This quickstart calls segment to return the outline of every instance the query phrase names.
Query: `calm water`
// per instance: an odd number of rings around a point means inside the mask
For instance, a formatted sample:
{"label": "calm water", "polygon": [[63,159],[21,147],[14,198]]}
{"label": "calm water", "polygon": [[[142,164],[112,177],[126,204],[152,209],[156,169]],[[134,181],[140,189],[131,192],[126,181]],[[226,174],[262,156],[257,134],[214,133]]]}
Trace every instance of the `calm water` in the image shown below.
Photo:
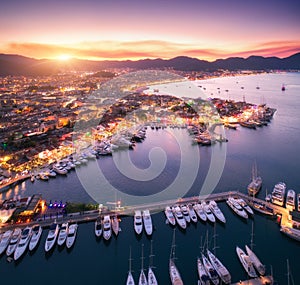
{"label": "calm water", "polygon": [[[78,169],[80,179],[94,175],[90,187],[104,188],[109,186],[100,184],[97,176],[98,166],[109,182],[123,193],[140,196],[158,193],[169,186],[179,173],[183,155],[192,157],[196,152],[200,159],[200,165],[196,178],[186,196],[198,194],[207,175],[213,152],[220,152],[226,149],[226,157],[224,171],[213,192],[236,190],[246,193],[246,187],[250,180],[252,163],[256,160],[264,185],[258,197],[264,197],[266,190],[271,191],[275,183],[282,181],[299,193],[300,189],[299,167],[300,155],[300,112],[300,74],[289,73],[213,79],[197,82],[196,87],[201,84],[203,92],[208,96],[227,98],[238,100],[244,100],[258,104],[263,102],[277,110],[270,125],[256,130],[241,128],[237,130],[226,130],[226,136],[230,141],[226,144],[217,144],[210,148],[191,146],[186,131],[182,129],[154,131],[148,128],[146,140],[129,153],[130,158],[139,169],[147,169],[150,164],[148,153],[154,146],[163,148],[167,159],[165,169],[157,178],[147,182],[142,182],[124,177],[115,165],[111,157],[102,158]],[[47,231],[44,231],[39,247],[33,254],[27,252],[20,262],[7,263],[5,256],[0,257],[0,274],[2,281],[8,281],[12,284],[37,284],[37,280],[45,284],[53,284],[53,282],[79,284],[125,284],[128,267],[129,247],[132,246],[132,252],[134,276],[137,281],[141,266],[141,248],[144,243],[145,268],[149,264],[148,259],[151,241],[144,234],[139,238],[134,234],[132,217],[126,217],[121,220],[122,231],[117,238],[113,237],[108,243],[94,239],[94,223],[80,224],[78,235],[74,248],[69,251],[57,248],[49,255],[44,253],[44,247]],[[252,221],[254,225],[254,234],[255,251],[267,268],[267,274],[272,268],[276,280],[281,284],[287,284],[287,271],[286,260],[289,259],[290,267],[295,284],[300,283],[300,267],[298,258],[300,251],[299,244],[280,233],[278,224],[270,218],[257,214],[246,222],[235,215],[224,202],[219,204],[227,220],[226,225],[216,224],[216,233],[217,255],[231,272],[233,283],[247,277],[235,253],[236,245],[243,246],[250,243]],[[66,177],[58,177],[47,182],[37,181],[33,183],[27,181],[2,194],[2,199],[18,195],[30,195],[40,192],[46,200],[78,201],[94,202],[81,184],[75,171]],[[196,258],[200,253],[200,244],[208,232],[209,248],[213,247],[213,225],[198,222],[198,225],[190,225],[185,232],[176,229],[176,248],[177,264],[185,284],[197,284]],[[168,273],[168,261],[173,232],[172,228],[166,224],[163,212],[152,216],[155,229],[152,237],[155,269],[160,284],[170,284]],[[116,154],[116,162],[123,159],[129,154],[125,151]],[[114,197],[114,192],[111,197],[101,196],[103,203]],[[281,91],[282,82],[286,85],[286,92]],[[175,194],[171,192],[167,195],[172,199]],[[186,163],[185,167],[190,173],[189,163]],[[124,198],[125,205],[131,201]]]}

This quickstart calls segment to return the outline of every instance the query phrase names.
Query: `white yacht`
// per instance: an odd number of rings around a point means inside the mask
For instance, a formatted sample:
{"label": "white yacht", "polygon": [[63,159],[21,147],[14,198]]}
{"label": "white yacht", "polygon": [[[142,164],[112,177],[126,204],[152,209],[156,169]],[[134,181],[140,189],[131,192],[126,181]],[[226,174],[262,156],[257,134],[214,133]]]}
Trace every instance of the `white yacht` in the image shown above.
{"label": "white yacht", "polygon": [[211,210],[218,220],[224,223],[226,223],[226,219],[224,215],[220,209],[217,204],[214,200],[212,200],[209,202],[209,206]]}
{"label": "white yacht", "polygon": [[39,241],[42,234],[42,227],[39,225],[34,225],[32,229],[32,233],[31,238],[29,244],[29,250],[32,251],[35,249]]}
{"label": "white yacht", "polygon": [[62,166],[59,164],[57,164],[53,166],[53,169],[57,174],[66,175],[68,171]]}
{"label": "white yacht", "polygon": [[101,217],[98,217],[95,222],[94,226],[94,230],[96,237],[100,237],[102,233],[102,226]]}
{"label": "white yacht", "polygon": [[272,203],[277,205],[282,206],[284,205],[284,199],[286,188],[286,184],[283,182],[278,182],[274,187],[272,193]]}
{"label": "white yacht", "polygon": [[61,246],[65,243],[68,233],[69,226],[68,222],[64,223],[63,223],[60,228],[58,236],[57,243],[60,247]]}
{"label": "white yacht", "polygon": [[11,237],[13,233],[13,230],[8,230],[4,232],[1,239],[0,244],[0,255],[5,251],[10,241]]}
{"label": "white yacht", "polygon": [[71,248],[73,245],[75,241],[77,233],[78,228],[78,224],[73,224],[69,225],[67,238],[66,239],[66,246],[67,248]]}
{"label": "white yacht", "polygon": [[191,220],[191,219],[186,205],[182,205],[181,208],[181,210],[182,214],[188,224]]}
{"label": "white yacht", "polygon": [[180,208],[179,206],[175,206],[174,208],[173,206],[173,212],[178,225],[182,228],[185,229],[186,229],[186,225],[187,226],[185,218],[184,218]]}
{"label": "white yacht", "polygon": [[10,241],[6,250],[7,257],[8,256],[10,256],[15,250],[18,244],[21,234],[21,232],[22,232],[20,228],[15,228],[11,237]]}
{"label": "white yacht", "polygon": [[166,217],[168,221],[171,225],[175,225],[176,223],[176,221],[173,213],[170,207],[168,206],[166,207],[164,212]]}
{"label": "white yacht", "polygon": [[197,216],[195,211],[192,205],[193,204],[188,204],[187,208],[188,206],[188,209],[189,215],[192,221],[196,223],[197,221]]}
{"label": "white yacht", "polygon": [[231,282],[231,276],[228,270],[227,269],[221,262],[211,251],[207,250],[207,254],[210,261],[212,265],[218,274],[219,276],[225,284],[230,284]]}
{"label": "white yacht", "polygon": [[205,222],[207,221],[207,217],[201,204],[197,203],[193,205],[193,207],[200,219]]}
{"label": "white yacht", "polygon": [[248,214],[247,213],[242,207],[234,198],[230,197],[226,200],[227,205],[237,214],[241,217],[245,218],[246,219],[248,218]]}
{"label": "white yacht", "polygon": [[218,285],[220,280],[219,279],[217,271],[214,268],[210,262],[204,254],[202,254],[202,259],[203,265],[210,279],[214,285]]}
{"label": "white yacht", "polygon": [[14,252],[14,260],[16,260],[20,258],[24,253],[27,248],[28,244],[29,244],[32,233],[32,227],[28,226],[22,230],[22,231],[20,239],[16,248]]}
{"label": "white yacht", "polygon": [[59,231],[59,225],[56,223],[54,223],[50,226],[49,231],[46,239],[45,246],[45,250],[46,252],[50,251],[53,247],[56,241]]}
{"label": "white yacht", "polygon": [[216,220],[214,215],[211,210],[208,204],[205,204],[207,203],[203,201],[202,204],[202,206],[206,215],[208,220],[213,223],[215,223]]}
{"label": "white yacht", "polygon": [[235,200],[250,214],[253,215],[254,213],[251,207],[246,203],[244,199],[240,198]]}
{"label": "white yacht", "polygon": [[116,237],[118,235],[119,231],[119,220],[116,214],[112,216],[111,220],[111,224],[112,230]]}
{"label": "white yacht", "polygon": [[237,246],[236,247],[236,252],[240,261],[248,275],[250,276],[248,277],[257,277],[257,275],[254,268],[252,263],[249,257],[242,249]]}
{"label": "white yacht", "polygon": [[289,189],[287,192],[286,203],[286,208],[292,211],[295,210],[295,206],[296,194],[294,190],[293,189]]}
{"label": "white yacht", "polygon": [[110,217],[109,215],[105,215],[103,219],[102,226],[103,237],[105,240],[109,240],[111,237],[112,231],[111,226],[111,222]]}
{"label": "white yacht", "polygon": [[153,229],[152,221],[151,216],[149,210],[144,210],[143,213],[143,222],[145,230],[147,235],[152,235]]}
{"label": "white yacht", "polygon": [[265,267],[261,262],[253,251],[246,245],[246,247],[245,245],[246,251],[252,263],[260,275],[264,275],[265,273]]}
{"label": "white yacht", "polygon": [[212,284],[210,283],[210,279],[208,275],[207,274],[206,269],[205,269],[203,264],[200,258],[197,258],[197,266],[198,274],[200,281],[200,285],[208,285]]}
{"label": "white yacht", "polygon": [[134,229],[135,231],[138,235],[142,233],[143,226],[142,219],[141,211],[140,210],[136,210],[134,216]]}

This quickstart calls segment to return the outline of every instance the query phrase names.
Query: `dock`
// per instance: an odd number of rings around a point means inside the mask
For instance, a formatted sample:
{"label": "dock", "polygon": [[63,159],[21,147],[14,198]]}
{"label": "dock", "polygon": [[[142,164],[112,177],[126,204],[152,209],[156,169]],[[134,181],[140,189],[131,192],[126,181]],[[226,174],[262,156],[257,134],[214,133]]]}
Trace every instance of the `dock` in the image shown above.
{"label": "dock", "polygon": [[19,182],[21,182],[31,177],[31,174],[28,174],[24,175],[20,175],[10,179],[9,181],[0,185],[0,193],[1,193],[8,187]]}
{"label": "dock", "polygon": [[273,284],[274,281],[272,276],[262,276],[257,278],[241,281],[240,281],[236,283],[232,283],[231,285],[269,285]]}

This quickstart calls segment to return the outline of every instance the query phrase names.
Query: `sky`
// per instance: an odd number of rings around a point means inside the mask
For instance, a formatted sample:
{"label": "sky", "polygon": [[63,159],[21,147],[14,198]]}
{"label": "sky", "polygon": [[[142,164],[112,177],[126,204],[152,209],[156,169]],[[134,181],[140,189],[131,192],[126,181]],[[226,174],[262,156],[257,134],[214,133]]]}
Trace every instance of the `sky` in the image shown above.
{"label": "sky", "polygon": [[243,1],[239,0],[150,0],[105,0],[50,0],[10,0],[0,2],[0,53],[17,54],[35,58],[45,58],[66,60],[70,57],[95,60],[121,60],[128,59],[135,60],[143,58],[162,58],[167,59],[183,55],[211,61],[216,59],[237,56],[246,58],[251,55],[286,57],[300,51],[300,1],[262,0]]}

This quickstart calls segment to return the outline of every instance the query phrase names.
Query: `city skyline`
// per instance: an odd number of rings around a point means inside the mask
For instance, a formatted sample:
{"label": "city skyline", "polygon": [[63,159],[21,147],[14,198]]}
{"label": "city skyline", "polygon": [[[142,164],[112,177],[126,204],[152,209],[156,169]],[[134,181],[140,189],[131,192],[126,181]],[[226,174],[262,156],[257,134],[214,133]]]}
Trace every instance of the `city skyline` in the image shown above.
{"label": "city skyline", "polygon": [[300,4],[292,2],[271,1],[273,3],[262,3],[258,1],[247,3],[231,0],[226,2],[218,1],[211,3],[191,0],[187,1],[153,1],[144,3],[140,1],[128,1],[125,6],[123,1],[106,2],[89,0],[84,2],[76,1],[63,1],[40,2],[34,0],[23,2],[15,0],[1,4],[0,16],[1,30],[0,52],[16,54],[37,58],[45,58],[66,60],[71,57],[96,60],[110,59],[115,60],[150,58],[162,58],[167,59],[182,55],[204,59],[210,61],[220,58],[225,58],[234,56],[245,57],[252,55],[285,57],[300,51],[299,29],[300,21],[298,15]]}

